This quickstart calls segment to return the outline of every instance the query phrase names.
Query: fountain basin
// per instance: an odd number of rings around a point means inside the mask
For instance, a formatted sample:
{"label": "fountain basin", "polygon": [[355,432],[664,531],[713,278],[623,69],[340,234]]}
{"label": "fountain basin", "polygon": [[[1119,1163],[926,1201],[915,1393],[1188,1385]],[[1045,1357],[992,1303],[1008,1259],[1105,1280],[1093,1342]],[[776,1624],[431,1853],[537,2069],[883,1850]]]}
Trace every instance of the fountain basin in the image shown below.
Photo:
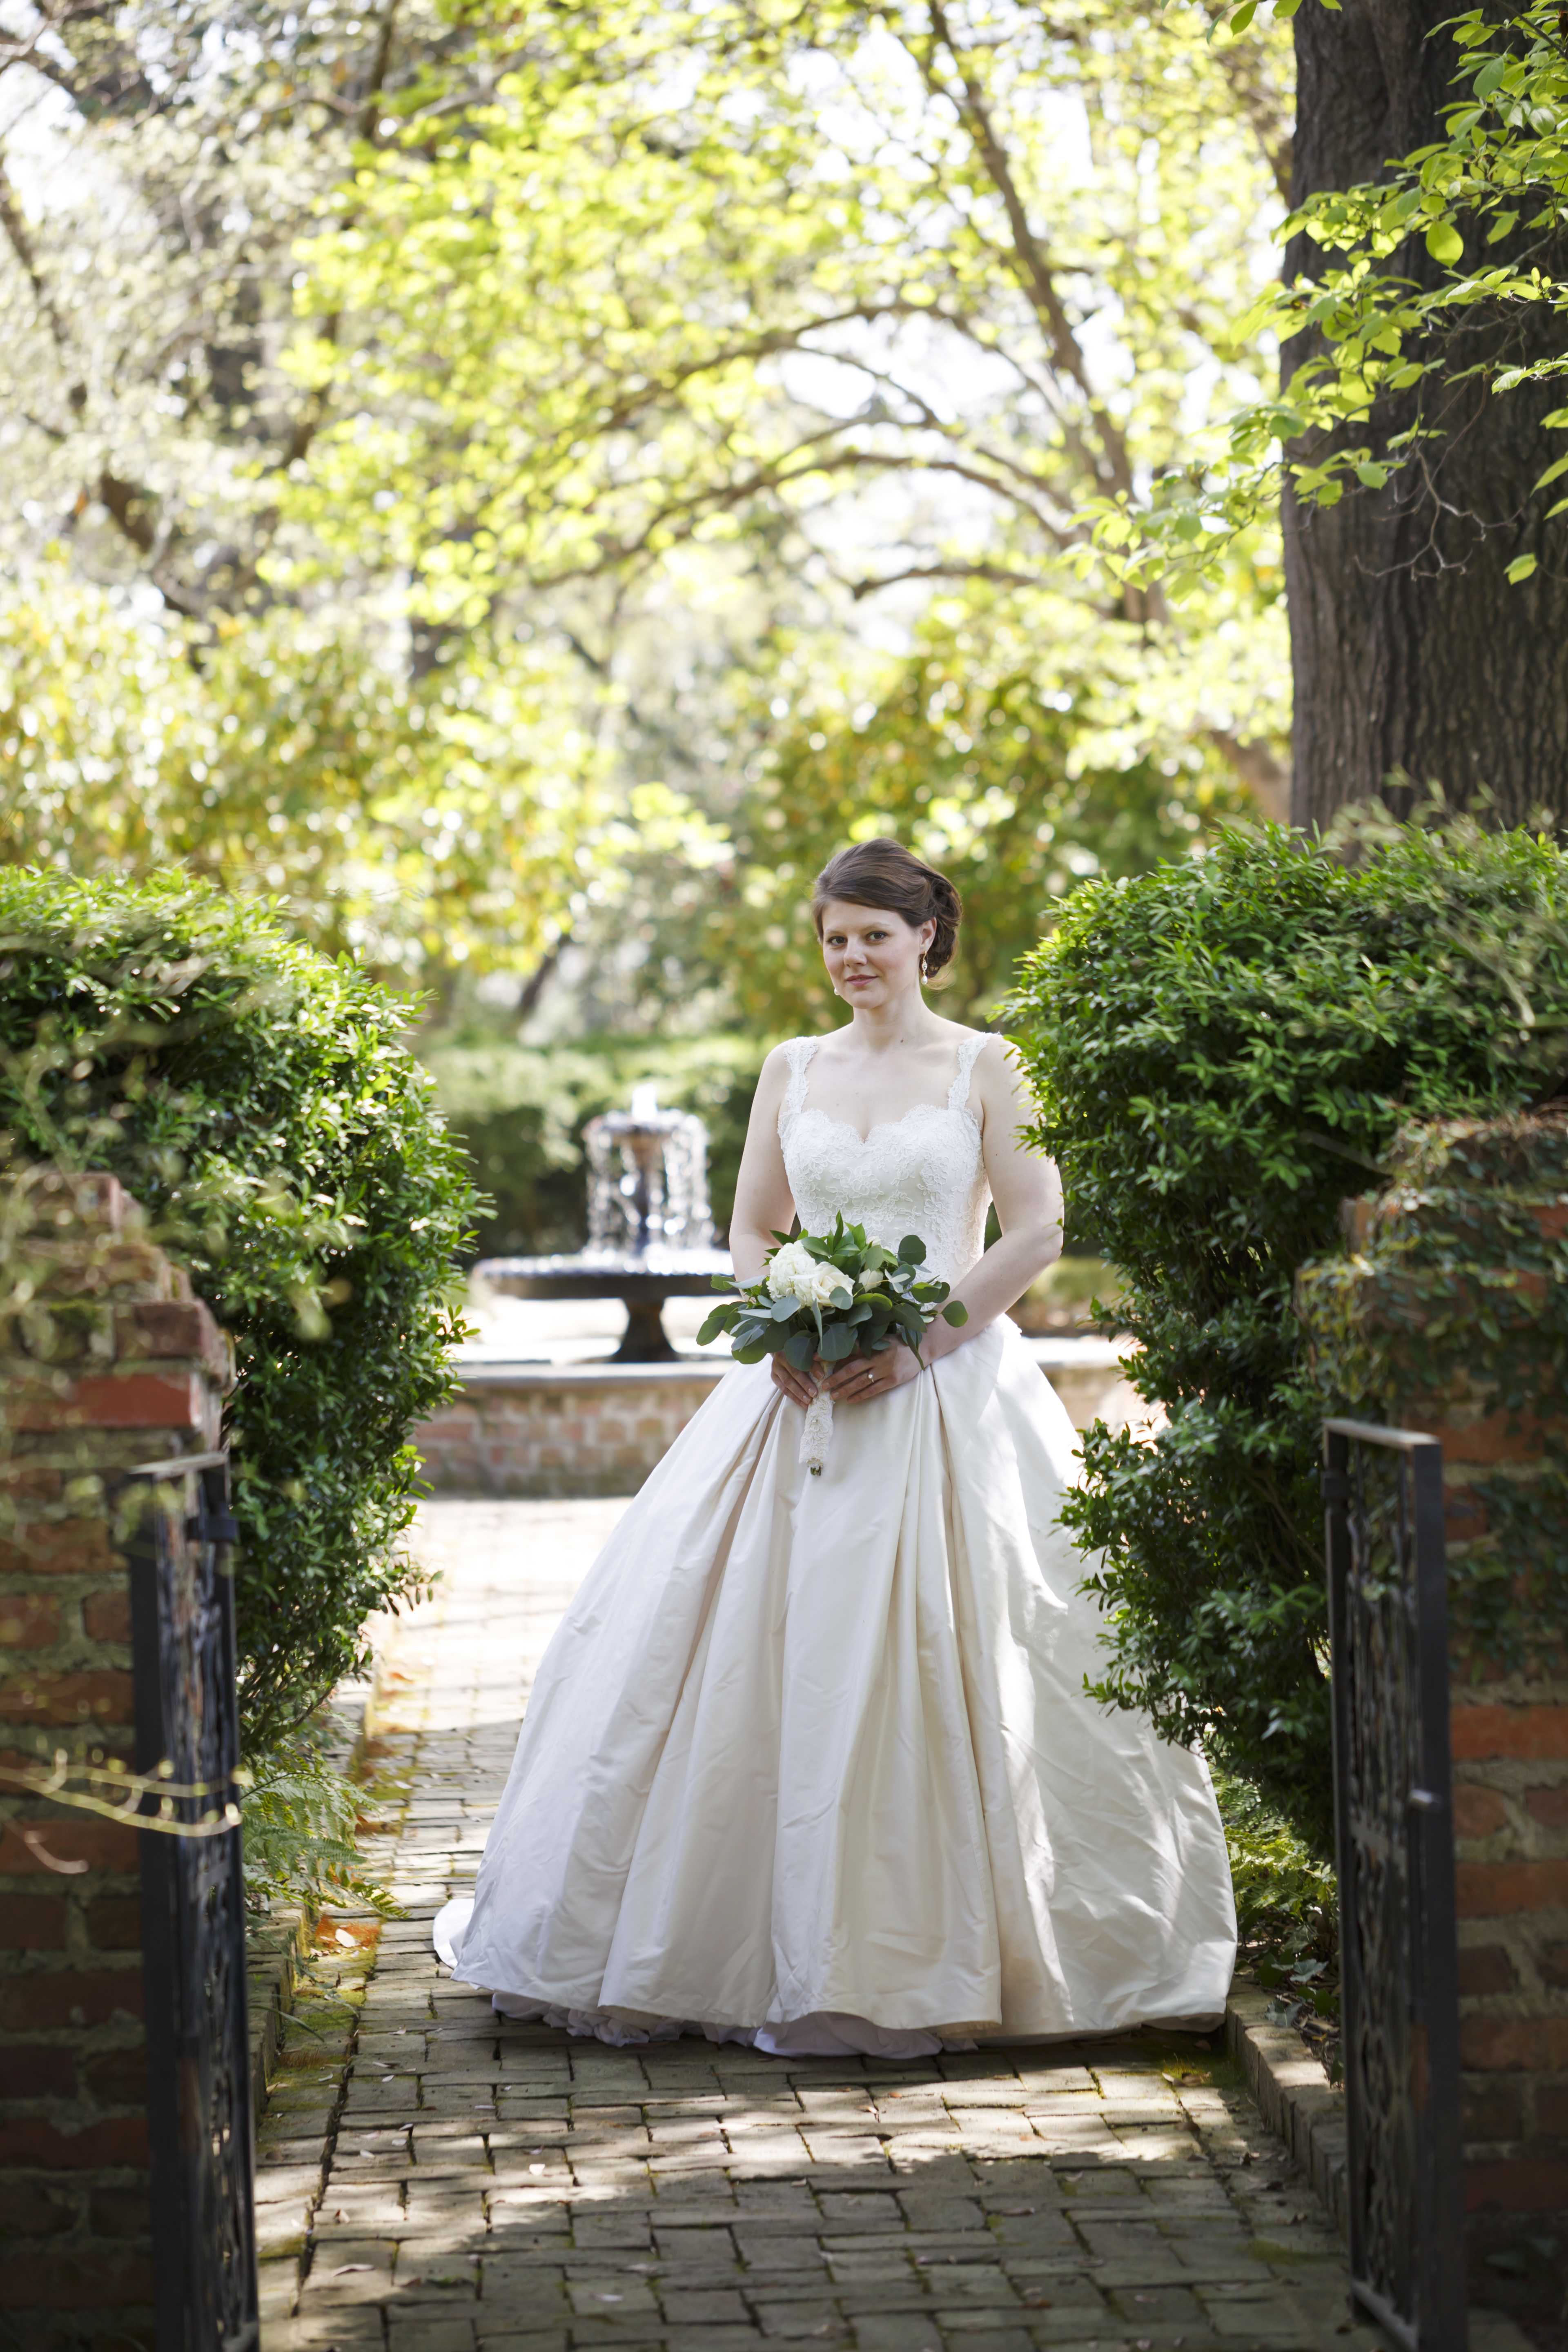
{"label": "fountain basin", "polygon": [[714,1248],[655,1247],[641,1251],[593,1250],[552,1255],[495,1258],[479,1261],[473,1272],[498,1295],[539,1299],[619,1297],[626,1307],[627,1325],[619,1347],[606,1360],[624,1364],[665,1363],[680,1360],[663,1327],[662,1305],[670,1297],[713,1296],[712,1277],[732,1278],[729,1252]]}

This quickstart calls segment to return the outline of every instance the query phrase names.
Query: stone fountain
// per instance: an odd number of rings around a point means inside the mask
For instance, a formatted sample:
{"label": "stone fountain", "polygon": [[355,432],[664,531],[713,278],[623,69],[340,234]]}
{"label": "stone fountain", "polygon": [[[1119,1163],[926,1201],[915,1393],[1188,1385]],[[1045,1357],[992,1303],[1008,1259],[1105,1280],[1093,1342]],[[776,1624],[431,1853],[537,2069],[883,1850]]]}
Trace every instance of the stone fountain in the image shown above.
{"label": "stone fountain", "polygon": [[589,1166],[589,1230],[586,1248],[575,1254],[480,1260],[475,1273],[500,1295],[540,1299],[620,1297],[627,1307],[627,1328],[613,1360],[625,1363],[667,1362],[677,1358],[661,1320],[664,1300],[671,1296],[707,1296],[714,1275],[730,1276],[730,1255],[714,1246],[707,1183],[707,1132],[697,1115],[660,1109],[653,1085],[635,1087],[628,1109],[595,1117],[584,1130]]}

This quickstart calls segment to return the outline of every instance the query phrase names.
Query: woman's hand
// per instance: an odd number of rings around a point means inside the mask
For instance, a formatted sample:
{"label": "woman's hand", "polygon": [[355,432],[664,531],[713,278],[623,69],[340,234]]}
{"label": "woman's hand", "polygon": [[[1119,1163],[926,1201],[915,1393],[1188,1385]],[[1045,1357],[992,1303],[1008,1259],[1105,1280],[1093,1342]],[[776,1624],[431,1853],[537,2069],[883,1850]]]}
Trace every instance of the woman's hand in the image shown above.
{"label": "woman's hand", "polygon": [[803,1373],[787,1361],[781,1351],[773,1353],[771,1359],[771,1373],[773,1383],[787,1399],[804,1407],[809,1407],[819,1387],[824,1368],[818,1359],[810,1370]]}
{"label": "woman's hand", "polygon": [[896,1342],[868,1359],[857,1356],[832,1369],[826,1381],[826,1391],[836,1403],[865,1402],[919,1377],[923,1366],[906,1344]]}
{"label": "woman's hand", "polygon": [[923,1367],[906,1344],[894,1343],[870,1359],[857,1356],[831,1368],[819,1358],[805,1374],[787,1362],[781,1351],[771,1358],[772,1380],[784,1395],[805,1409],[824,1386],[836,1403],[865,1402],[918,1378]]}

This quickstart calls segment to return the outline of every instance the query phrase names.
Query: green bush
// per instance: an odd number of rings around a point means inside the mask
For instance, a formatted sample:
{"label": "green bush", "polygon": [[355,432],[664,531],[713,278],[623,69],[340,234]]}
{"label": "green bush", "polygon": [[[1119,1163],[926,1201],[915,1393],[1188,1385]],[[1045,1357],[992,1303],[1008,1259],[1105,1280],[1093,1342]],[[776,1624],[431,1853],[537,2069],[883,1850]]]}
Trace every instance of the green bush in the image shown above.
{"label": "green bush", "polygon": [[355,1842],[366,1792],[334,1765],[327,1751],[328,1727],[312,1721],[296,1729],[258,1762],[242,1801],[244,1866],[247,1902],[253,1910],[265,1911],[279,1906],[312,1913],[334,1906],[373,1911],[384,1918],[405,1916],[384,1885],[365,1873]]}
{"label": "green bush", "polygon": [[477,1237],[484,1255],[578,1249],[586,1236],[586,1168],[582,1136],[586,1120],[605,1110],[626,1108],[633,1084],[652,1081],[665,1108],[700,1112],[710,1127],[709,1180],[716,1224],[727,1228],[751,1104],[765,1046],[749,1038],[721,1034],[668,1040],[604,1036],[538,1048],[502,1039],[467,1041],[431,1038],[421,1044],[421,1056],[435,1077],[437,1105],[468,1150],[475,1178],[492,1204]]}
{"label": "green bush", "polygon": [[239,1529],[237,1609],[246,1747],[265,1751],[361,1658],[365,1617],[412,1591],[417,1579],[400,1540],[413,1513],[417,1461],[410,1428],[452,1391],[447,1351],[462,1328],[452,1265],[477,1206],[458,1150],[432,1108],[430,1082],[400,1043],[406,1008],[353,968],[293,942],[267,908],[174,879],[137,886],[12,868],[0,871],[0,1156],[109,1170],[121,1180],[236,1342],[239,1379],[226,1412]]}
{"label": "green bush", "polygon": [[1546,839],[1412,824],[1320,844],[1279,830],[1227,833],[1203,859],[1073,894],[1052,937],[1026,961],[1015,1010],[1023,1059],[1040,1109],[1036,1139],[1051,1152],[1129,1284],[1119,1318],[1142,1346],[1135,1381],[1169,1420],[1152,1444],[1098,1427],[1085,1439],[1086,1475],[1065,1517],[1100,1562],[1089,1582],[1108,1613],[1109,1662],[1100,1696],[1150,1711],[1165,1736],[1205,1744],[1258,1785],[1321,1852],[1331,1841],[1330,1743],[1317,1454],[1320,1413],[1290,1302],[1296,1267],[1334,1243],[1340,1198],[1373,1183],[1395,1131],[1405,1119],[1515,1108],[1551,1094],[1568,1066],[1568,859]]}

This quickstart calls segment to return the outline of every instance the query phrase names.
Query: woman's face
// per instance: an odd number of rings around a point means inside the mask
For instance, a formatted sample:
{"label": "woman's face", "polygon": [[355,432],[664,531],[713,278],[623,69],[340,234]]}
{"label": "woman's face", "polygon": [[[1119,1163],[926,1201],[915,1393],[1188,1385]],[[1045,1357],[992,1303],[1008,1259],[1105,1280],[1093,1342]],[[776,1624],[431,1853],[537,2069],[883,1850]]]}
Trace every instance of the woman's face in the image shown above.
{"label": "woman's face", "polygon": [[915,928],[895,912],[835,899],[823,908],[821,935],[825,963],[835,989],[854,1008],[876,1009],[889,1004],[919,983],[921,957],[935,934],[934,920]]}

